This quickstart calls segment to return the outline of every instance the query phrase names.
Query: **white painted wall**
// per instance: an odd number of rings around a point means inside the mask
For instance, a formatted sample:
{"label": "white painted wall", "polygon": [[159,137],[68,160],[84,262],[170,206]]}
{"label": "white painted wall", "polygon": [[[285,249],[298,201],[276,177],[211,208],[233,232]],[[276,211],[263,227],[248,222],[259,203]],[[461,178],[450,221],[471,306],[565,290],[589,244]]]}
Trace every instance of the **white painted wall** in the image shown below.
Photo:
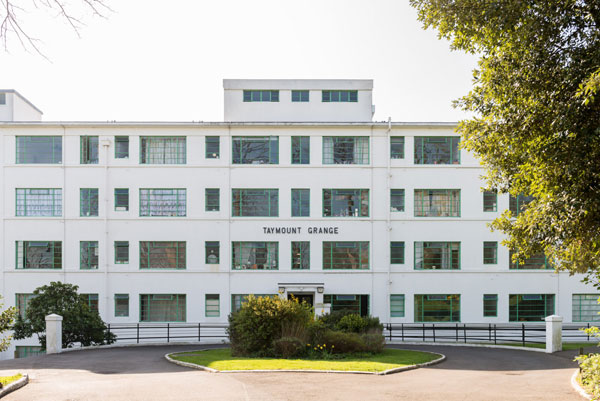
{"label": "white painted wall", "polygon": [[42,112],[25,98],[17,92],[13,90],[0,90],[0,93],[5,94],[6,102],[5,104],[0,104],[0,122],[17,121],[42,121]]}

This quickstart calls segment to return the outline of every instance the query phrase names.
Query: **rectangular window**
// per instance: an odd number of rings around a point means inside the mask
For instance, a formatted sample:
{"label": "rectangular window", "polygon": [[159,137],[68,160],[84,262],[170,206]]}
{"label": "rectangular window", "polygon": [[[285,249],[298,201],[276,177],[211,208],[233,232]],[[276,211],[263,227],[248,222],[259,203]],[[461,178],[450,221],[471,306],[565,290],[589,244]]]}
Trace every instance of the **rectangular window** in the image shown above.
{"label": "rectangular window", "polygon": [[292,270],[310,270],[310,241],[294,241],[291,243],[292,261]]}
{"label": "rectangular window", "polygon": [[528,204],[534,199],[533,196],[529,196],[521,195],[516,196],[510,195],[509,198],[509,209],[512,213],[513,216],[517,216],[521,213],[525,211]]}
{"label": "rectangular window", "polygon": [[253,295],[255,297],[278,297],[278,295],[274,294],[232,294],[231,297],[231,308],[232,312],[236,312],[240,310],[242,306],[243,303],[245,303],[249,295]]}
{"label": "rectangular window", "polygon": [[129,188],[115,188],[114,193],[115,211],[129,211]]}
{"label": "rectangular window", "polygon": [[598,294],[572,294],[572,322],[600,322],[600,306],[598,302],[600,295]]}
{"label": "rectangular window", "polygon": [[16,269],[62,269],[62,241],[16,241]]}
{"label": "rectangular window", "polygon": [[414,137],[414,164],[422,165],[423,164],[460,164],[460,155],[458,146],[460,139],[459,137]]}
{"label": "rectangular window", "polygon": [[486,317],[497,317],[497,309],[498,295],[496,294],[484,294],[483,297],[483,316]]}
{"label": "rectangular window", "polygon": [[262,137],[232,137],[232,164],[278,164],[279,150],[279,140],[278,136],[266,136]]}
{"label": "rectangular window", "polygon": [[6,94],[4,93],[0,93],[0,105],[5,105],[6,103]]}
{"label": "rectangular window", "polygon": [[414,213],[415,217],[460,217],[460,189],[414,189]]}
{"label": "rectangular window", "polygon": [[364,241],[362,242],[323,242],[323,270],[348,269],[356,269],[369,270],[369,241]]}
{"label": "rectangular window", "polygon": [[80,136],[80,164],[98,164],[99,144],[99,136]]}
{"label": "rectangular window", "polygon": [[390,137],[390,155],[391,159],[404,159],[404,149],[405,141],[404,137]]}
{"label": "rectangular window", "polygon": [[497,260],[498,244],[497,242],[484,242],[483,245],[483,264],[497,264]]}
{"label": "rectangular window", "polygon": [[90,309],[91,310],[96,312],[97,314],[99,311],[99,299],[98,294],[89,294],[83,293],[79,295],[84,298]]}
{"label": "rectangular window", "polygon": [[292,136],[292,164],[310,164],[310,137],[306,136]]}
{"label": "rectangular window", "polygon": [[154,217],[158,216],[177,217],[182,217],[186,216],[186,208],[187,202],[186,197],[187,193],[187,189],[155,189],[139,189],[140,203],[140,209],[139,216],[146,216]]}
{"label": "rectangular window", "polygon": [[80,269],[98,269],[98,258],[99,252],[98,245],[98,241],[80,241]]}
{"label": "rectangular window", "polygon": [[423,270],[434,269],[451,270],[460,269],[460,242],[415,242],[415,270]]}
{"label": "rectangular window", "polygon": [[205,317],[220,317],[220,298],[219,294],[205,294]]}
{"label": "rectangular window", "polygon": [[460,322],[460,294],[428,294],[414,294],[414,316],[415,322]]}
{"label": "rectangular window", "polygon": [[363,316],[369,316],[369,295],[362,294],[350,295],[352,294],[342,295],[336,295],[324,294],[324,303],[331,305],[331,312],[346,311]]}
{"label": "rectangular window", "polygon": [[85,217],[91,217],[98,216],[99,212],[98,188],[80,188],[80,216]]}
{"label": "rectangular window", "polygon": [[391,264],[404,264],[405,262],[405,243],[403,242],[391,242],[390,244],[390,248]]}
{"label": "rectangular window", "polygon": [[279,90],[243,90],[243,102],[279,102]]}
{"label": "rectangular window", "polygon": [[291,213],[292,217],[310,217],[310,189],[292,189],[292,202]]}
{"label": "rectangular window", "polygon": [[35,295],[31,293],[18,293],[14,295],[16,299],[15,306],[17,310],[17,314],[22,318],[25,319],[26,317],[26,311],[30,301],[35,297]]}
{"label": "rectangular window", "polygon": [[205,264],[219,264],[220,256],[220,245],[219,241],[205,241]]}
{"label": "rectangular window", "polygon": [[232,270],[278,270],[278,242],[232,242]]}
{"label": "rectangular window", "polygon": [[232,217],[278,217],[278,189],[232,189]]}
{"label": "rectangular window", "polygon": [[35,356],[42,355],[46,354],[45,353],[41,346],[16,346],[15,353],[15,359],[25,358]]}
{"label": "rectangular window", "polygon": [[58,164],[62,163],[62,137],[58,136],[16,136],[16,160],[17,164]]}
{"label": "rectangular window", "polygon": [[116,136],[115,139],[115,159],[128,159],[129,157],[129,137],[127,136]]}
{"label": "rectangular window", "polygon": [[486,212],[496,212],[497,210],[497,192],[493,191],[484,191],[483,194],[483,211]]}
{"label": "rectangular window", "polygon": [[323,217],[369,217],[369,189],[323,189]]}
{"label": "rectangular window", "polygon": [[168,242],[164,241],[160,242],[154,241],[140,241],[140,269],[186,269],[186,242],[182,241],[178,242]]}
{"label": "rectangular window", "polygon": [[291,93],[291,101],[294,102],[309,102],[309,90],[292,90]]}
{"label": "rectangular window", "polygon": [[358,102],[358,91],[354,90],[322,90],[322,102]]}
{"label": "rectangular window", "polygon": [[46,189],[28,189],[16,188],[16,216],[54,217],[62,216],[62,189],[58,188]]}
{"label": "rectangular window", "polygon": [[536,254],[524,260],[524,262],[514,262],[513,259],[514,251],[510,250],[509,253],[509,269],[514,270],[536,270],[553,269],[554,267],[548,259],[544,254]]}
{"label": "rectangular window", "polygon": [[186,294],[140,294],[140,322],[186,322]]}
{"label": "rectangular window", "polygon": [[216,159],[220,158],[220,136],[205,136],[205,158],[210,159]]}
{"label": "rectangular window", "polygon": [[405,212],[405,189],[390,189],[390,204],[392,212]]}
{"label": "rectangular window", "polygon": [[390,317],[405,317],[405,296],[402,294],[391,294],[390,297]]}
{"label": "rectangular window", "polygon": [[555,310],[554,305],[555,294],[509,294],[509,321],[513,322],[514,321],[533,321],[538,322],[543,321],[546,316],[553,315]]}
{"label": "rectangular window", "polygon": [[323,138],[323,164],[369,164],[369,137],[327,137],[327,136]]}
{"label": "rectangular window", "polygon": [[115,317],[129,317],[129,294],[114,294],[115,312]]}
{"label": "rectangular window", "polygon": [[186,137],[140,137],[140,164],[186,164]]}
{"label": "rectangular window", "polygon": [[220,188],[205,188],[205,211],[209,212],[210,211],[220,211]]}
{"label": "rectangular window", "polygon": [[129,242],[127,241],[115,241],[114,243],[115,255],[115,264],[128,264],[129,262]]}

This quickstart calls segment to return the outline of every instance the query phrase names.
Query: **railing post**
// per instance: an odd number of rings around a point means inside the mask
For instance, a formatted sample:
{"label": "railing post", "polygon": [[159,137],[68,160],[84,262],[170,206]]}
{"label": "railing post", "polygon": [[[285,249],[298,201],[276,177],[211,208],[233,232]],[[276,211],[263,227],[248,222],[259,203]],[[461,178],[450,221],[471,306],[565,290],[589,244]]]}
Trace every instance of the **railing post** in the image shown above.
{"label": "railing post", "polygon": [[167,323],[167,340],[168,344],[170,340],[170,325],[171,324]]}
{"label": "railing post", "polygon": [[423,331],[422,334],[423,342],[425,342],[426,341],[425,336],[425,324],[423,324],[423,329],[422,327]]}
{"label": "railing post", "polygon": [[562,350],[562,325],[563,317],[556,315],[552,315],[545,318],[546,326],[546,352],[549,353],[557,352]]}
{"label": "railing post", "polygon": [[466,329],[466,324],[463,324],[463,328],[464,342],[465,343],[467,342]]}
{"label": "railing post", "polygon": [[201,325],[202,324],[198,323],[198,341],[201,342]]}
{"label": "railing post", "polygon": [[402,341],[406,340],[404,338],[404,325],[402,322],[401,327],[402,337]]}
{"label": "railing post", "polygon": [[459,326],[457,322],[456,324],[456,337],[455,339],[457,343],[459,340]]}
{"label": "railing post", "polygon": [[432,324],[433,341],[434,342],[436,342],[435,329],[435,324]]}
{"label": "railing post", "polygon": [[497,327],[495,323],[494,325],[494,343],[496,346],[497,342]]}
{"label": "railing post", "polygon": [[488,341],[491,342],[491,335],[492,331],[491,328],[491,324],[490,322],[488,329],[489,337]]}
{"label": "railing post", "polygon": [[137,334],[136,339],[137,337],[137,342],[139,345],[140,339],[140,326],[138,322],[137,325]]}
{"label": "railing post", "polygon": [[[587,335],[587,341],[591,340],[590,339],[589,332],[586,331]],[[590,325],[591,324],[587,323],[587,329],[591,328],[590,327]]]}
{"label": "railing post", "polygon": [[110,323],[108,323],[107,326],[107,338],[106,336],[107,343],[110,338],[110,332],[111,334],[110,327]]}
{"label": "railing post", "polygon": [[524,348],[525,345],[525,327],[523,322],[522,324],[522,344]]}

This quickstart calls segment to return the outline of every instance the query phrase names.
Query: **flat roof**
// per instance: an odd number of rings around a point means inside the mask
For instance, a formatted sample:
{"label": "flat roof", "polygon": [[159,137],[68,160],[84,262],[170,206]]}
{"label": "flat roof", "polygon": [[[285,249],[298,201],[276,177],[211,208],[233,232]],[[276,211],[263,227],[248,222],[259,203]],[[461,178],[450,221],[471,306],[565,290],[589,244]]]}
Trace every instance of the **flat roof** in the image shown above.
{"label": "flat roof", "polygon": [[18,96],[25,102],[41,114],[43,114],[44,113],[26,98],[17,91],[13,89],[0,89],[0,93],[12,93]]}
{"label": "flat roof", "polygon": [[373,79],[223,79],[223,86],[225,90],[231,89],[235,90],[248,89],[258,89],[271,90],[280,89],[284,90],[289,89],[304,89],[325,90],[329,89],[334,90],[346,89],[361,90],[373,90]]}
{"label": "flat roof", "polygon": [[248,126],[267,127],[309,127],[313,126],[326,127],[386,127],[390,124],[394,127],[437,128],[454,128],[459,124],[456,122],[389,122],[385,121],[373,122],[206,122],[202,121],[178,122],[153,122],[101,121],[87,121],[21,122],[7,121],[9,122],[0,122],[0,127],[11,127],[15,126],[26,127],[130,127],[141,127],[145,128],[158,127],[240,127]]}

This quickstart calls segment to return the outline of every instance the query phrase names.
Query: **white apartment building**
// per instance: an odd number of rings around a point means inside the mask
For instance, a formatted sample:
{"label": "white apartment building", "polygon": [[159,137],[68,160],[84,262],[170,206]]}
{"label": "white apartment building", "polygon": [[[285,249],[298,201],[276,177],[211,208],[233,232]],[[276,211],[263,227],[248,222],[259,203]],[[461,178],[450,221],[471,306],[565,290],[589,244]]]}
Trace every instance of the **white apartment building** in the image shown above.
{"label": "white apartment building", "polygon": [[[460,147],[454,123],[373,122],[372,80],[224,80],[224,122],[140,123],[98,122],[41,122],[41,112],[15,91],[0,91],[0,152],[2,291],[7,306],[16,305],[23,314],[34,289],[55,280],[77,284],[107,323],[170,322],[225,323],[247,294],[292,294],[313,304],[317,313],[347,308],[394,323],[435,322],[499,323],[541,320],[545,316],[558,313],[568,322],[597,322],[596,289],[565,273],[557,274],[542,254],[520,265],[510,264],[509,250],[501,245],[502,233],[492,232],[486,225],[508,208],[516,213],[525,206],[528,198],[481,192],[483,171],[478,160]],[[26,354],[28,347],[37,345],[37,339],[16,341],[4,357],[11,357],[17,345]]]}

